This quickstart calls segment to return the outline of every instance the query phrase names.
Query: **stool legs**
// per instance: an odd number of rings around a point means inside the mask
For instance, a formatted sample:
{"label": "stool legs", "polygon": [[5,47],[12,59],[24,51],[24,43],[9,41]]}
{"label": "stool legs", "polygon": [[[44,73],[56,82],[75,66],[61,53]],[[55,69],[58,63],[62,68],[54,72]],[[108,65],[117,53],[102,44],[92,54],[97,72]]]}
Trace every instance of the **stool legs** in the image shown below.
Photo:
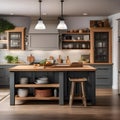
{"label": "stool legs", "polygon": [[82,81],[81,83],[81,87],[82,95],[82,99],[84,106],[85,108],[86,106],[86,99],[84,87],[84,83]]}
{"label": "stool legs", "polygon": [[74,95],[75,83],[79,83],[80,84],[81,92],[82,95],[80,95],[81,97],[79,98],[83,100],[82,101],[85,108],[87,106],[86,99],[85,91],[84,86],[84,82],[86,81],[81,81],[75,80],[77,81],[72,81],[71,83],[71,87],[70,94],[69,103],[70,107],[71,107],[73,103]]}
{"label": "stool legs", "polygon": [[74,94],[75,83],[73,82],[72,81],[70,93],[69,103],[70,107],[72,106]]}

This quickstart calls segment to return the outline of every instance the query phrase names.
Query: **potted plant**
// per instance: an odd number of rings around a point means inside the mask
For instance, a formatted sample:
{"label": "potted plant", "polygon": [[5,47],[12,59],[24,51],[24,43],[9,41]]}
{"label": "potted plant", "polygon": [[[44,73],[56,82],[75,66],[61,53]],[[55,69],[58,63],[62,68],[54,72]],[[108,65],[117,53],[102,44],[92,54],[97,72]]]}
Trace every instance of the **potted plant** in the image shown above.
{"label": "potted plant", "polygon": [[6,59],[8,63],[17,63],[18,61],[18,56],[15,57],[10,55],[6,55],[8,56],[5,56],[5,61]]}
{"label": "potted plant", "polygon": [[8,63],[12,63],[13,59],[13,56],[9,55],[8,55],[6,56],[5,57],[5,61],[6,59]]}

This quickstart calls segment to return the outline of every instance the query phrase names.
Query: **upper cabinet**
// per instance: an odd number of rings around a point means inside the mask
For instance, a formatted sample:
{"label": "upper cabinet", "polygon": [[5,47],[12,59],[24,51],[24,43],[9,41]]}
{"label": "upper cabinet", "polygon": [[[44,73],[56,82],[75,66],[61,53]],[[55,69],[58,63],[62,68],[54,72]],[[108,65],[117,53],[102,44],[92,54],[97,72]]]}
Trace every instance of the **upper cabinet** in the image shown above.
{"label": "upper cabinet", "polygon": [[8,49],[12,50],[10,49],[16,50],[14,49],[19,50],[24,50],[25,48],[25,44],[24,46],[25,41],[23,40],[25,40],[24,35],[25,37],[25,28],[23,27],[17,27],[13,30],[9,30],[8,33]]}
{"label": "upper cabinet", "polygon": [[90,48],[90,33],[88,32],[83,32],[81,33],[77,32],[79,33],[71,32],[65,32],[67,33],[62,33],[60,36],[60,44],[61,42],[60,47],[62,49],[67,49],[65,50],[70,49],[84,49],[85,51],[85,49],[89,50]]}
{"label": "upper cabinet", "polygon": [[5,31],[5,32],[0,34],[0,49],[4,49],[15,50],[24,50],[25,48],[25,44],[24,46],[25,40],[24,42],[25,37],[24,39],[25,35],[25,28],[23,27],[17,27],[14,29]]}
{"label": "upper cabinet", "polygon": [[91,59],[91,63],[112,63],[112,39],[111,41],[112,37],[112,29],[110,28],[92,28],[90,29],[91,39],[91,55],[90,53]]}

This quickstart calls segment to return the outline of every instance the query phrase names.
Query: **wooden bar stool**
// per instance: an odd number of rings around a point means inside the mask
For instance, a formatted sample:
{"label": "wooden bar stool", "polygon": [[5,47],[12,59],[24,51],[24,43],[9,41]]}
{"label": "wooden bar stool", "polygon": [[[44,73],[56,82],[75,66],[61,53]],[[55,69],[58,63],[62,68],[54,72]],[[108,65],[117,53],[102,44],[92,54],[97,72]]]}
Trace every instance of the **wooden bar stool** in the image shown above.
{"label": "wooden bar stool", "polygon": [[69,78],[69,81],[71,81],[71,89],[70,93],[69,104],[71,108],[74,98],[76,98],[74,95],[75,84],[78,83],[80,84],[81,91],[82,95],[79,95],[81,96],[77,98],[82,99],[82,101],[85,108],[86,106],[86,100],[85,91],[84,84],[86,80],[87,82],[87,79],[85,78]]}

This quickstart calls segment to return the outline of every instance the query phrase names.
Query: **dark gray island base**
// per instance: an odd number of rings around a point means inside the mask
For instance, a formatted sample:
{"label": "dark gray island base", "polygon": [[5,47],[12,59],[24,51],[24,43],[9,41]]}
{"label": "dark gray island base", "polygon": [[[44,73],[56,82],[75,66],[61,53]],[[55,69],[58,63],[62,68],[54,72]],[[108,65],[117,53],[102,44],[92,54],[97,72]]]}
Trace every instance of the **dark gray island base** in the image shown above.
{"label": "dark gray island base", "polygon": [[[68,77],[72,77],[76,78],[81,77],[86,77],[87,79],[85,86],[87,101],[91,103],[91,105],[95,105],[96,101],[96,96],[95,79],[96,81],[95,73],[96,69],[93,67],[86,65],[85,65],[82,67],[36,67],[32,65],[26,65],[22,66],[16,66],[9,69],[10,73],[10,105],[15,105],[15,100],[59,100],[59,104],[64,106],[65,100],[69,100],[70,88],[70,83],[68,79]],[[37,88],[46,88],[44,87],[53,89],[56,88],[58,89],[58,96],[56,97],[44,97],[38,98],[34,96],[34,89]],[[18,97],[17,94],[17,89],[19,88],[28,88],[30,92],[30,95],[26,97]],[[47,76],[49,80],[49,84],[43,85],[35,84],[36,77],[37,78],[42,76]],[[29,79],[29,84],[19,84],[19,81],[21,77],[28,77]],[[75,86],[77,87],[76,93],[74,94],[78,95],[79,86]]]}

